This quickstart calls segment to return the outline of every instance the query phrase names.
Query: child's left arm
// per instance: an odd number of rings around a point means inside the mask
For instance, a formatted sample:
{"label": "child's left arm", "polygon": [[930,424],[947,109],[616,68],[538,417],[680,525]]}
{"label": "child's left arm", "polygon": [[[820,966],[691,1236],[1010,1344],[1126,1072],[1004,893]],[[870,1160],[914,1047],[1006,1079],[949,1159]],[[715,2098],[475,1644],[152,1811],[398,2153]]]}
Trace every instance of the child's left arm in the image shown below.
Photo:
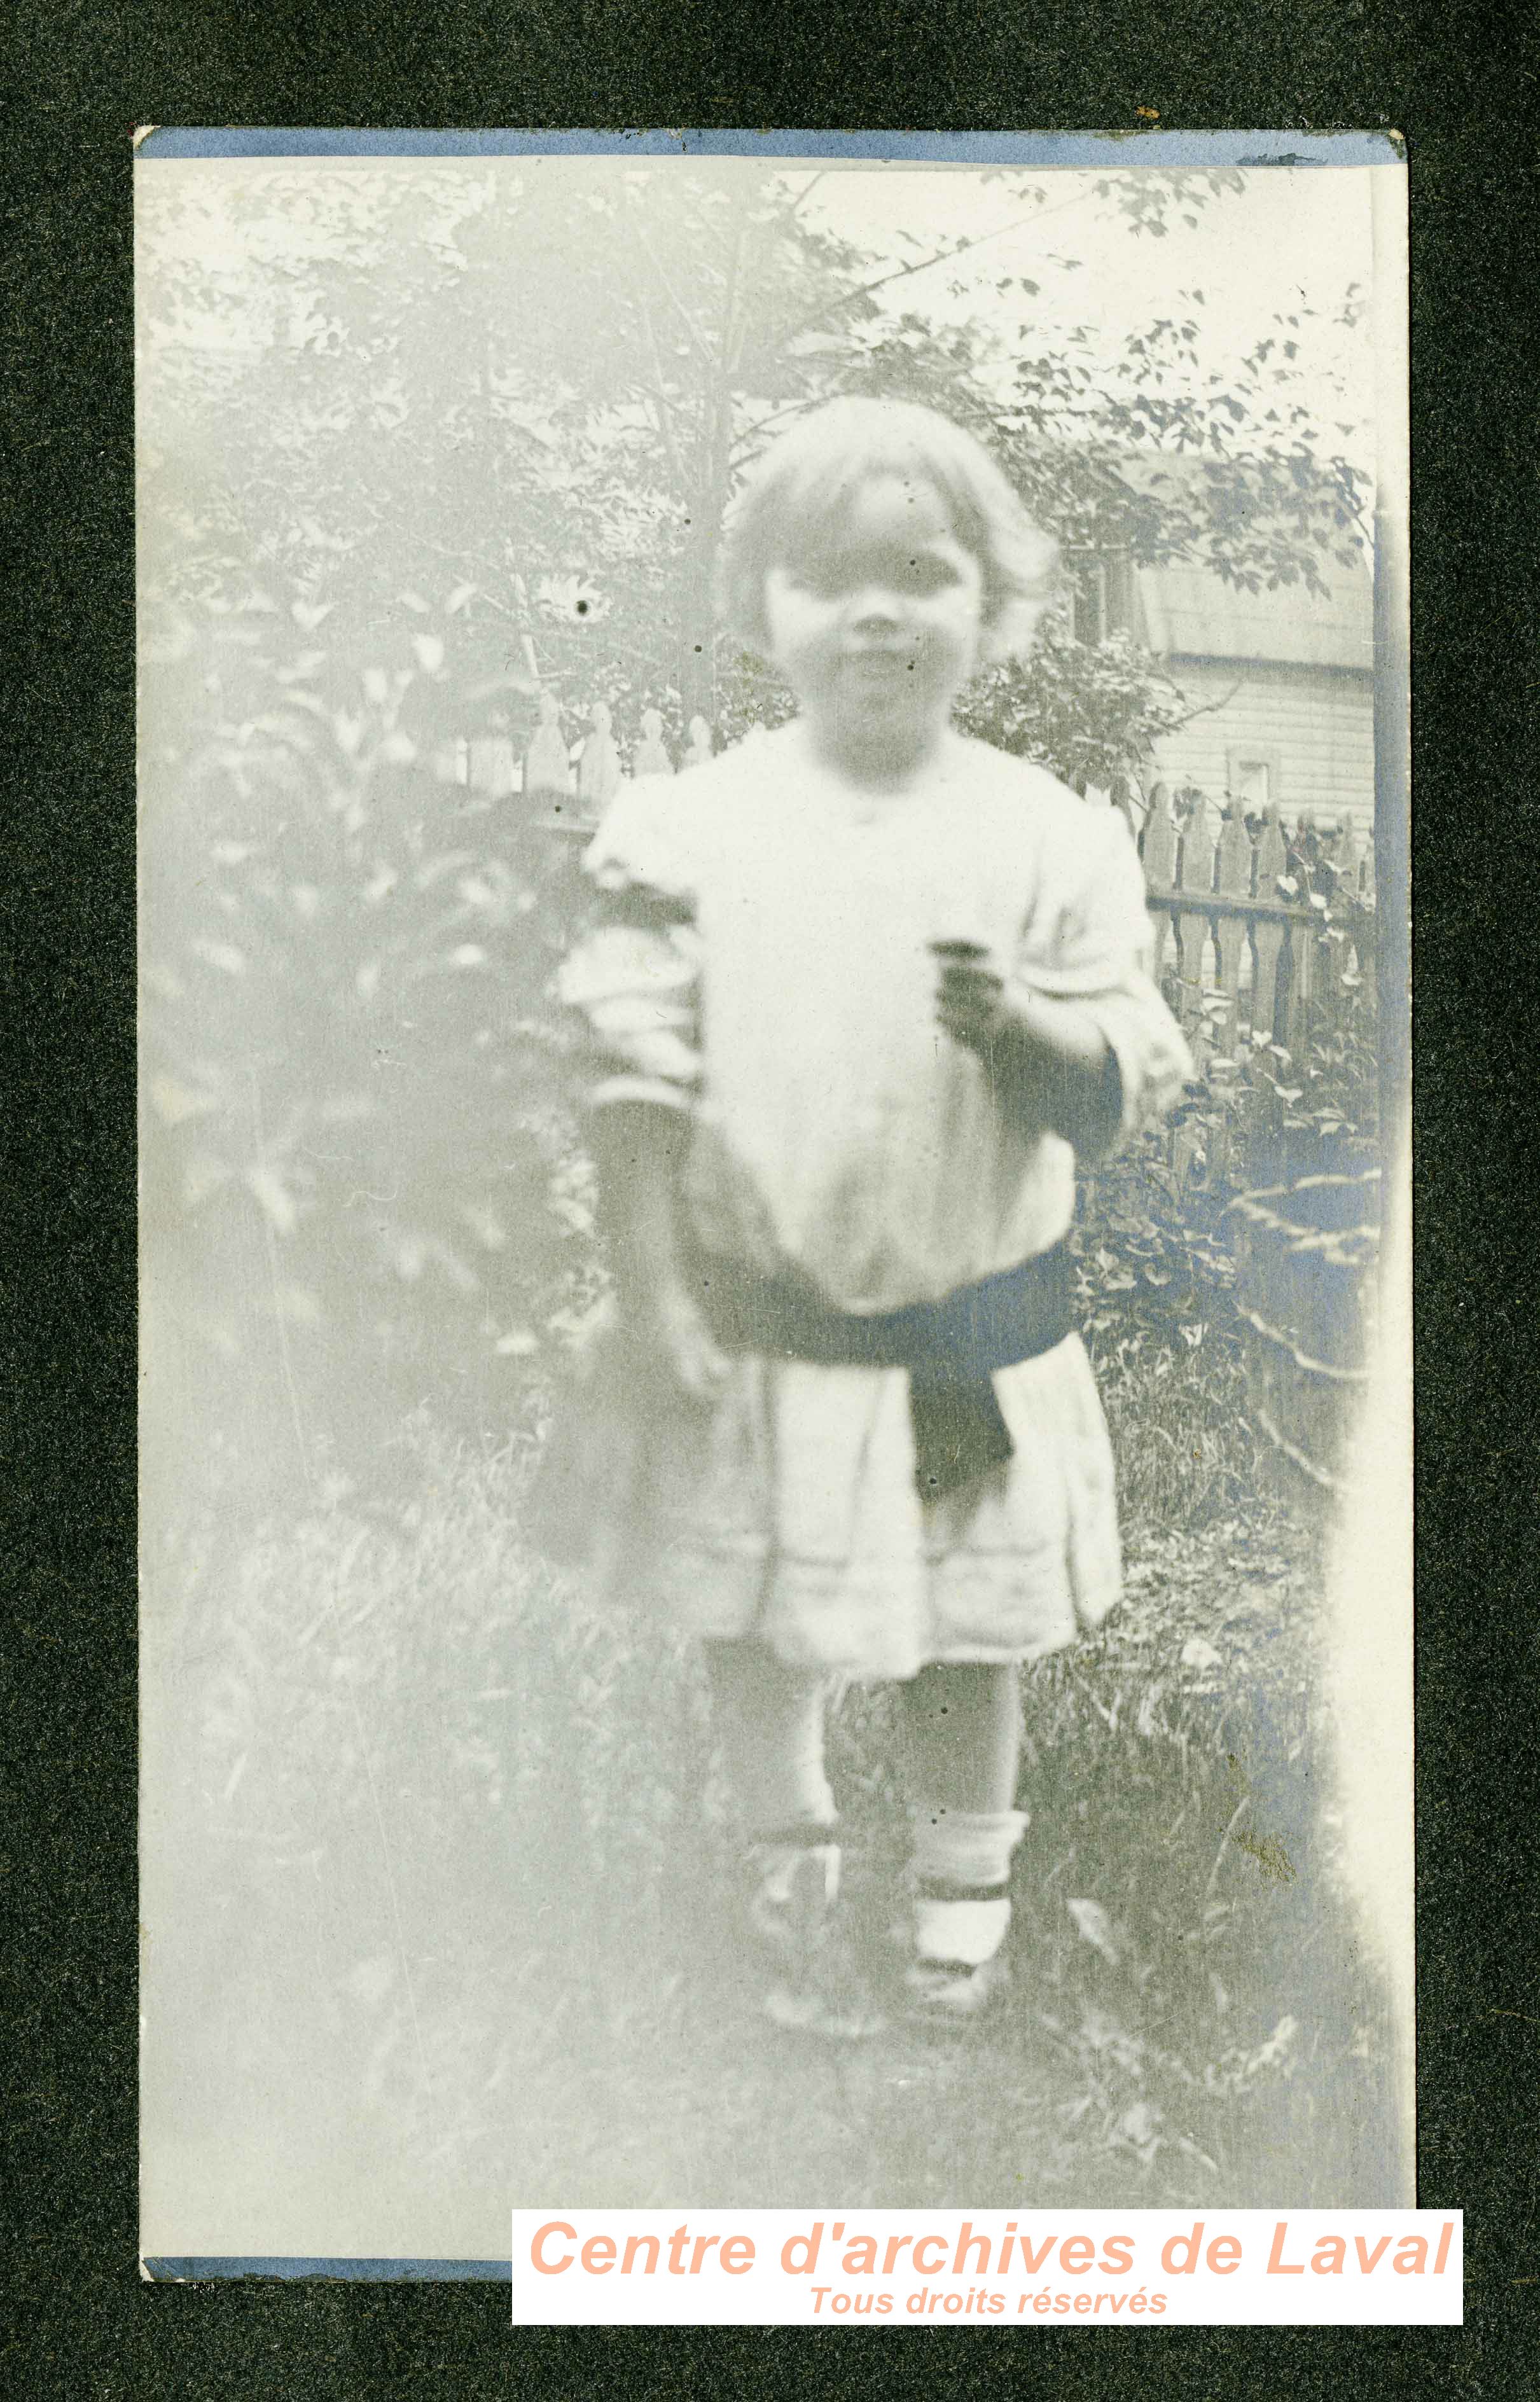
{"label": "child's left arm", "polygon": [[1117,1055],[1093,1015],[1071,1001],[1034,996],[1011,987],[987,962],[948,962],[942,975],[937,1013],[944,1030],[981,1056],[1001,1106],[1018,1124],[1048,1127],[1071,1143],[1081,1159],[1093,1160],[1108,1149],[1118,1135],[1124,1111]]}
{"label": "child's left arm", "polygon": [[1174,1105],[1193,1068],[1188,1047],[1148,972],[1153,949],[1142,869],[1121,813],[1081,804],[1066,813],[1046,849],[1040,888],[1009,971],[986,959],[949,959],[942,973],[938,1012],[944,1027],[983,1060],[1003,1109],[1026,1126],[1052,1128],[1087,1160],[1098,1156],[1121,1134],[1162,1115]]}

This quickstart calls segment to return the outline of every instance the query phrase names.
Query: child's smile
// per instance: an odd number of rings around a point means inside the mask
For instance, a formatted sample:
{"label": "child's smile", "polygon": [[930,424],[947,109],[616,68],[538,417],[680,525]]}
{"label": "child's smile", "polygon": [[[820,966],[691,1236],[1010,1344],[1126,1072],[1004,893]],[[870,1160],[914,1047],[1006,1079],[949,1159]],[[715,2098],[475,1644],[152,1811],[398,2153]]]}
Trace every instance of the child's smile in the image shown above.
{"label": "child's smile", "polygon": [[901,772],[928,754],[947,723],[954,696],[977,665],[983,625],[983,572],[978,559],[957,540],[942,500],[928,484],[894,475],[873,479],[859,490],[824,543],[804,546],[795,559],[768,571],[764,605],[774,661],[791,683],[818,746],[852,774],[884,777]]}

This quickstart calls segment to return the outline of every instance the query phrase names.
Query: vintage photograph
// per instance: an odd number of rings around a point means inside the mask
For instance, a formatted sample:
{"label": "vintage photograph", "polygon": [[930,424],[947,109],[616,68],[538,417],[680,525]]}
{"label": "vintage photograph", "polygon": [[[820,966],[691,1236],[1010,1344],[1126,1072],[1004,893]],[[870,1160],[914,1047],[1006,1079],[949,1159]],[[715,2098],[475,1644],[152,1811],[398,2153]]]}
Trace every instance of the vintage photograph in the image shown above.
{"label": "vintage photograph", "polygon": [[142,1181],[142,2235],[146,2261],[506,2262],[512,2207],[1387,2207],[1413,2200],[1404,495],[1404,174],[1281,137],[1230,137],[1175,164],[1126,139],[1044,166],[1004,140],[970,158],[605,144],[402,155],[198,155],[148,139],[136,159]]}

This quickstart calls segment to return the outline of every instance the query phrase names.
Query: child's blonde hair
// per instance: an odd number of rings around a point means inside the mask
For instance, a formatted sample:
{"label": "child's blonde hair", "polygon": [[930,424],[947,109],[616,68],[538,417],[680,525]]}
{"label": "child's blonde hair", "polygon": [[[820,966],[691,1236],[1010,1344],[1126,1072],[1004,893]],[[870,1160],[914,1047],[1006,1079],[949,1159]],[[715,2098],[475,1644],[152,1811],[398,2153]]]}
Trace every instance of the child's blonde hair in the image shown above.
{"label": "child's blonde hair", "polygon": [[769,642],[764,613],[765,577],[772,567],[791,564],[809,548],[827,545],[830,529],[863,485],[894,475],[930,484],[947,507],[956,539],[979,560],[983,573],[983,616],[987,655],[999,659],[1025,650],[1054,588],[1059,546],[1032,519],[1001,470],[972,434],[924,406],[896,401],[848,396],[830,402],[802,419],[758,460],[729,510],[720,578],[723,619],[749,649],[763,654]]}

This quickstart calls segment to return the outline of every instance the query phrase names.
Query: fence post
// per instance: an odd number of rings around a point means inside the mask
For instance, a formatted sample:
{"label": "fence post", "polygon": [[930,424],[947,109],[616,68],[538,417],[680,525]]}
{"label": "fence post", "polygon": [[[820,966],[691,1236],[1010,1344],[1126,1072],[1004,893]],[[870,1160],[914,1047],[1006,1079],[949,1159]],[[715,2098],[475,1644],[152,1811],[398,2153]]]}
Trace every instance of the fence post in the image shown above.
{"label": "fence post", "polygon": [[[1252,1013],[1253,1032],[1264,1031],[1282,1042],[1285,1030],[1277,1024],[1279,971],[1286,932],[1284,921],[1258,917],[1254,929],[1255,971]],[[1278,881],[1287,871],[1287,849],[1275,803],[1267,806],[1256,859],[1256,891],[1258,899],[1276,900]]]}
{"label": "fence post", "polygon": [[[1303,1058],[1309,1037],[1311,1017],[1317,987],[1319,937],[1315,924],[1300,918],[1290,922],[1291,985],[1289,989],[1287,1046],[1297,1057]],[[1304,888],[1308,908],[1308,880]]]}
{"label": "fence post", "polygon": [[1328,855],[1336,876],[1339,890],[1345,887],[1351,898],[1357,898],[1361,878],[1361,861],[1356,832],[1350,819],[1345,816]]}
{"label": "fence post", "polygon": [[663,722],[660,712],[653,708],[642,711],[639,735],[633,752],[632,771],[635,777],[660,775],[671,776],[675,772],[672,759],[662,739]]}
{"label": "fence post", "polygon": [[468,784],[472,790],[487,794],[495,799],[504,799],[514,789],[514,746],[511,738],[503,735],[472,737],[468,744]]}
{"label": "fence post", "polygon": [[[1216,859],[1216,890],[1218,895],[1234,899],[1249,899],[1252,893],[1254,857],[1251,842],[1238,804],[1233,804],[1223,820]],[[1228,1003],[1223,1031],[1227,1051],[1238,1038],[1240,981],[1243,951],[1246,938],[1245,918],[1223,916],[1217,920],[1220,984]]]}
{"label": "fence post", "polygon": [[618,790],[622,780],[619,754],[612,733],[612,713],[608,705],[600,701],[590,713],[591,731],[583,747],[577,766],[577,791],[580,815],[586,822],[597,823]]}
{"label": "fence post", "polygon": [[[1177,833],[1171,812],[1168,789],[1162,781],[1153,786],[1144,833],[1142,861],[1147,889],[1168,891],[1175,886],[1177,854]],[[1162,905],[1152,913],[1153,954],[1152,975],[1160,983],[1167,947],[1174,931],[1170,906]]]}
{"label": "fence post", "polygon": [[554,693],[542,692],[538,705],[538,722],[525,756],[523,791],[526,808],[537,801],[565,804],[571,791],[567,742],[561,731],[559,704]]}
{"label": "fence post", "polygon": [[[1211,1045],[1202,1005],[1203,994],[1203,953],[1211,932],[1211,914],[1206,907],[1200,911],[1190,907],[1184,908],[1176,920],[1181,957],[1182,1020],[1199,1075],[1206,1075]],[[1182,843],[1180,883],[1183,895],[1211,900],[1214,884],[1215,852],[1208,834],[1208,802],[1200,794],[1193,795]]]}

